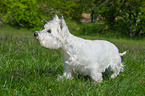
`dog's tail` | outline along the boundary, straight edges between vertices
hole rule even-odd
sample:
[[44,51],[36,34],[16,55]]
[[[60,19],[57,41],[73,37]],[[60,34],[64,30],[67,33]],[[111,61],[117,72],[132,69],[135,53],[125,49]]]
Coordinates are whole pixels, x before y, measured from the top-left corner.
[[122,53],[119,53],[120,56],[122,56],[126,54],[126,51]]

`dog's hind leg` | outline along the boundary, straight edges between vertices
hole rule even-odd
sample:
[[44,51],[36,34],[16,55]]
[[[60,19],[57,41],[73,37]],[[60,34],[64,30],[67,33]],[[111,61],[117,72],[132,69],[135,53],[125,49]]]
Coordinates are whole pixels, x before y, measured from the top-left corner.
[[122,63],[118,64],[117,66],[113,66],[111,67],[111,71],[113,71],[113,75],[112,73],[111,78],[113,78],[117,77],[117,75],[121,72],[119,71],[123,71],[123,67]]
[[116,56],[116,57],[113,61],[111,66],[110,67],[112,68],[110,68],[113,73],[111,76],[111,78],[113,78],[117,77],[117,75],[121,72],[119,71],[123,71],[123,67],[125,66],[122,65],[120,56]]

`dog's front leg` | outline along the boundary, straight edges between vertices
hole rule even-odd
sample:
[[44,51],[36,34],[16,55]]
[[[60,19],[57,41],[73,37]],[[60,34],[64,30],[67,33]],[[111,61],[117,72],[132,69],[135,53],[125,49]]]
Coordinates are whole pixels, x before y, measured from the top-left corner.
[[95,70],[97,69],[93,69],[90,76],[91,76],[93,80],[98,82],[102,82],[103,78],[102,77],[102,73],[97,71]]
[[64,71],[63,76],[67,78],[68,79],[72,78],[72,69],[69,65],[65,64],[64,65]]

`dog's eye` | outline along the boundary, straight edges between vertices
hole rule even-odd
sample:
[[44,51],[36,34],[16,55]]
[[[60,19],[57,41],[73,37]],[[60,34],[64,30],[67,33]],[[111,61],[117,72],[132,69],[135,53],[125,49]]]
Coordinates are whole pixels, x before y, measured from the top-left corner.
[[51,30],[46,31],[49,33],[51,33]]

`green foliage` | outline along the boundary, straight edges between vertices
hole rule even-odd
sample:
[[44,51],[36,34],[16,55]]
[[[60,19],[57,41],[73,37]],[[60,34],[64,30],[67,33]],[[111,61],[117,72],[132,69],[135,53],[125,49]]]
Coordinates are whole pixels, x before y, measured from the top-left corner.
[[40,16],[38,12],[37,11],[37,1],[35,0],[3,0],[0,4],[0,8],[1,10],[4,9],[2,12],[1,17],[0,19],[4,22],[9,24],[12,25],[22,27],[32,28],[38,26],[40,26],[42,24],[41,20],[43,16],[41,14]]
[[71,0],[62,0],[64,1],[58,0],[3,0],[0,4],[0,20],[5,23],[16,26],[23,27],[31,28],[35,27],[39,27],[39,26],[43,25],[43,21],[45,22],[53,18],[55,14],[62,16],[62,15],[67,18],[72,18],[78,21],[80,20],[81,16],[83,10],[81,6],[80,0],[73,1]]
[[[97,31],[99,31],[103,30],[102,33],[104,33],[107,25],[109,30],[110,30],[114,29],[122,34],[124,34],[128,36],[144,36],[145,34],[145,7],[145,1],[143,0],[1,0],[0,3],[0,21],[14,26],[32,28],[35,30],[39,30],[44,24],[45,23],[53,18],[56,14],[60,17],[63,15],[65,18],[77,21],[80,21],[83,12],[86,13],[91,13],[91,14],[95,13],[97,15],[94,17],[100,16],[104,19],[100,20],[104,22],[104,28],[101,25],[100,30],[88,29],[89,28],[91,28],[89,24],[83,26],[86,26],[86,30],[84,27],[84,31],[88,30],[88,32],[83,33],[86,34],[91,34]],[[99,25],[97,26],[95,23],[94,27],[98,27]],[[97,21],[98,24],[101,21]],[[107,32],[104,34],[108,34],[108,32]],[[91,15],[92,17],[95,15]],[[79,34],[83,34],[82,32]],[[93,17],[92,20],[94,20]]]
[[127,3],[123,5],[121,10],[124,12],[122,12],[124,15],[123,14],[125,22],[127,22],[129,26],[130,37],[131,36],[139,36],[144,35],[145,31],[144,29],[145,29],[144,25],[145,23],[144,24],[145,20],[145,13],[144,15],[145,10],[144,12],[145,6],[144,8],[145,4],[145,1],[143,0],[128,0],[125,2]]
[[[140,13],[138,13],[138,17],[136,17],[137,22],[136,26],[135,31],[140,31],[141,32],[142,30],[142,34],[145,34],[145,1],[142,1],[141,4],[143,5],[139,6]],[[141,34],[140,33],[140,35],[141,35]]]
[[116,18],[118,14],[118,10],[117,7],[118,5],[115,0],[114,2],[112,1],[113,2],[109,1],[111,2],[107,3],[102,7],[101,7],[99,12],[104,19],[105,19],[105,23],[110,26],[116,25],[115,24],[115,18]]
[[48,0],[44,1],[40,1],[42,2],[38,1],[42,4],[39,4],[39,7],[41,7],[43,12],[47,12],[48,9],[49,11],[49,13],[48,14],[53,17],[53,16],[57,14],[58,15],[62,16],[62,15],[67,18],[72,18],[76,20],[80,20],[81,16],[83,10],[81,6],[82,6],[80,2],[82,0],[74,0],[76,1],[70,0],[62,0],[64,1],[60,0]]
[[116,27],[115,29],[121,30],[120,31],[121,33],[132,36],[140,36],[145,34],[145,29],[144,25],[145,19],[145,6],[145,1],[143,0],[97,0],[99,1],[94,0],[90,0],[90,4],[89,2],[88,4],[88,0],[82,0],[86,3],[85,7],[88,7],[84,10],[88,9],[87,12],[89,9],[91,13],[93,9],[94,10],[95,10],[97,15],[101,15],[104,19],[103,18],[104,23],[112,29],[112,28]]
[[[118,26],[119,30],[121,27],[122,30],[121,31],[128,35],[133,36],[139,36],[143,35],[145,31],[144,29],[145,15],[143,11],[145,9],[144,6],[145,2],[142,0],[128,0],[124,1],[118,0],[116,2],[112,2],[111,7],[109,7],[105,8],[109,10],[108,13],[110,14],[106,14],[102,16],[104,17],[108,16],[112,17],[107,19],[106,18],[107,22],[109,21],[109,23],[107,23],[107,24],[115,26]],[[115,12],[111,11],[111,9],[116,10]],[[112,21],[112,25],[111,23]],[[120,28],[119,27],[120,25]]]

